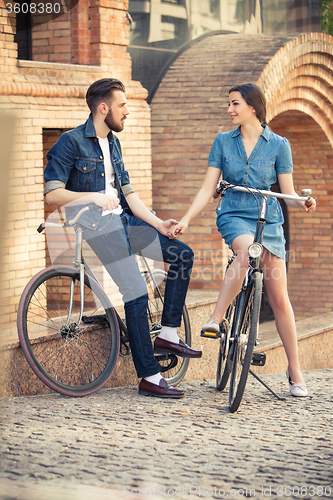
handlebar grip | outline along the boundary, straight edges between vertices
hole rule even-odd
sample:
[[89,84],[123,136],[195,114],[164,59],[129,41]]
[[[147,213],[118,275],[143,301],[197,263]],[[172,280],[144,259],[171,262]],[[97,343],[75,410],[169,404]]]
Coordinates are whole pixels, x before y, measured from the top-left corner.
[[38,228],[37,227],[37,232],[40,233],[44,231],[45,227],[42,222]]
[[312,203],[312,200],[310,196],[305,202],[305,206],[308,207],[310,207]]

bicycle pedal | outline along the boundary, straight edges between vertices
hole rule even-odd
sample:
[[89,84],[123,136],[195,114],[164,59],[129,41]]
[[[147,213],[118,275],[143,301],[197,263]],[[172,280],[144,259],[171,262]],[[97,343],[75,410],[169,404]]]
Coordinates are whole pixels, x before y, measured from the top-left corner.
[[253,351],[251,364],[257,366],[264,366],[266,361],[266,354],[264,353],[254,352]]
[[201,337],[210,338],[216,339],[221,337],[221,333],[212,332],[201,330]]

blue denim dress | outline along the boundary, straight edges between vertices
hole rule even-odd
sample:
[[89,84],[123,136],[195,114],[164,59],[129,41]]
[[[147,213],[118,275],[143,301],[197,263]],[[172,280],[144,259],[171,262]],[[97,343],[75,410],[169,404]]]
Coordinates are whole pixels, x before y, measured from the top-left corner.
[[[212,146],[207,165],[221,169],[223,180],[233,184],[268,190],[277,178],[277,174],[292,173],[293,169],[291,150],[289,140],[271,132],[266,124],[258,141],[249,158],[247,156],[242,139],[240,127],[232,131],[218,134]],[[249,193],[243,193],[228,189],[220,207],[216,208],[217,218],[216,224],[227,245],[231,248],[234,239],[239,236],[245,234],[255,235],[256,226],[261,200],[259,195],[255,197]],[[281,258],[285,259],[285,242],[282,225],[284,221],[282,210],[277,198],[268,198],[268,215],[264,233],[263,245],[273,254]]]

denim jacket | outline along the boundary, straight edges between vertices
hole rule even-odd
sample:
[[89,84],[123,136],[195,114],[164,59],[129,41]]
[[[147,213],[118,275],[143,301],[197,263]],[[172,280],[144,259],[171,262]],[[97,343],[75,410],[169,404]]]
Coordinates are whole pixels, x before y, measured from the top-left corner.
[[[44,194],[59,188],[63,188],[77,192],[105,192],[105,177],[104,160],[92,119],[91,114],[86,122],[74,129],[64,133],[46,155],[48,161],[44,172],[45,186]],[[120,204],[125,209],[129,207],[124,197],[135,191],[130,184],[128,172],[124,168],[120,143],[117,137],[111,131],[108,135],[111,159],[119,185],[120,193]],[[95,229],[102,215],[102,208],[84,213],[80,220],[82,224],[91,229]],[[82,207],[78,205],[73,207],[66,207],[66,214],[67,218],[73,218]]]

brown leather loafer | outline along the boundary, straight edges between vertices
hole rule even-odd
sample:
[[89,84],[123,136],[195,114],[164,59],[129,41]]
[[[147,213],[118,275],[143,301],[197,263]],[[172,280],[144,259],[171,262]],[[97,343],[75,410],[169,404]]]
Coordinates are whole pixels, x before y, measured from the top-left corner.
[[198,351],[193,349],[180,339],[180,343],[178,344],[165,340],[157,336],[154,343],[154,349],[156,353],[168,353],[176,355],[180,357],[191,358],[200,358],[202,355],[202,351]]
[[141,380],[139,384],[139,394],[142,395],[153,396],[163,398],[181,398],[184,396],[184,392],[175,388],[169,384],[166,380],[162,378],[159,383],[159,385],[150,382],[144,379]]

